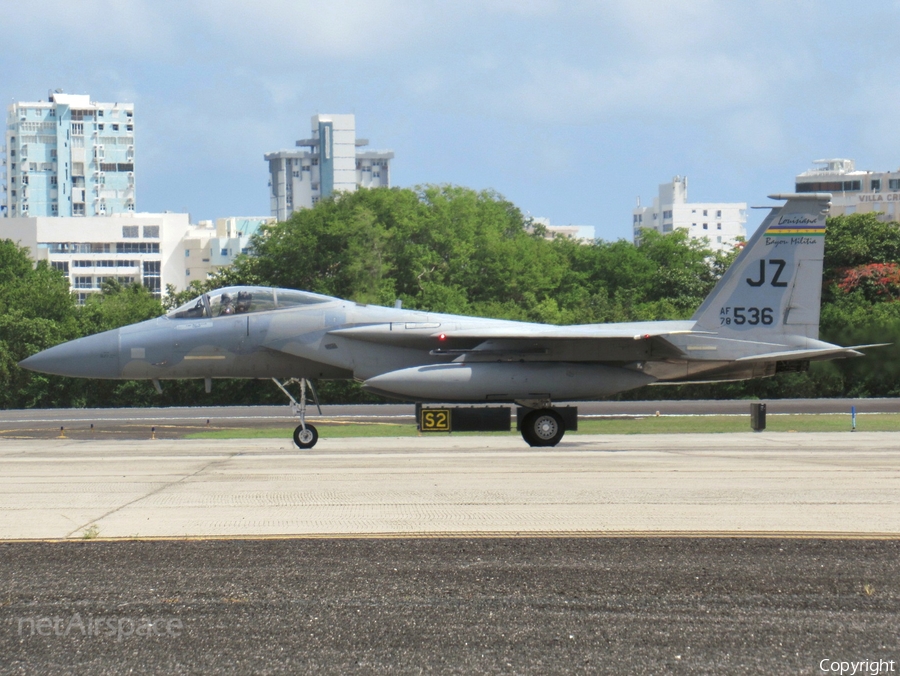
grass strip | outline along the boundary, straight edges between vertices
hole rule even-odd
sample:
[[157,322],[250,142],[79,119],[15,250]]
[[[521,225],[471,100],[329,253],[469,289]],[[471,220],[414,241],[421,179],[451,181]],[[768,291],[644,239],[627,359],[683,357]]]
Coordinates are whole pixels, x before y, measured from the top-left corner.
[[[750,432],[749,416],[655,416],[639,418],[618,418],[579,420],[579,431],[570,434],[660,434]],[[822,432],[851,431],[850,415],[801,415],[768,415],[766,432]],[[360,423],[330,424],[311,420],[323,438],[374,437],[410,437],[419,434],[413,424]],[[289,438],[294,427],[271,428],[233,428],[212,430],[188,434],[185,438],[202,439]],[[900,431],[900,414],[859,414],[857,418],[857,430],[862,431]],[[484,433],[453,433],[459,435],[474,436],[519,434],[514,430],[510,432]]]

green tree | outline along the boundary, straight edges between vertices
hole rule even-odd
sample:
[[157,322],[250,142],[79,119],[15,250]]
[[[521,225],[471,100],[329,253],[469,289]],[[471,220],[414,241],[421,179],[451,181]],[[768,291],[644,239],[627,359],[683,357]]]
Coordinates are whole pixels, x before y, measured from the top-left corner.
[[60,405],[66,402],[69,394],[65,383],[60,380],[18,369],[17,363],[33,353],[79,336],[74,297],[70,292],[68,282],[62,273],[51,268],[43,261],[33,266],[28,250],[8,240],[1,240],[0,245],[0,316],[0,407],[9,408],[17,406]]

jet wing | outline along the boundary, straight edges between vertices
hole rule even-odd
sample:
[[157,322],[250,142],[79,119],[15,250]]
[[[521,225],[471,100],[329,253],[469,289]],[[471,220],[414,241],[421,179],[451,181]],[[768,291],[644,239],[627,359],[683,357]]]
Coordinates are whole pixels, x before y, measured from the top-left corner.
[[[331,330],[329,334],[370,342],[389,344],[401,344],[409,338],[432,340],[445,338],[462,339],[603,339],[621,338],[639,340],[678,334],[699,333],[688,329],[677,330],[661,328],[647,329],[652,324],[592,325],[552,326],[510,322],[509,325],[437,330],[440,324],[392,322]],[[716,335],[709,332],[698,332],[712,335]]]
[[464,359],[477,358],[511,358],[544,355],[546,359],[588,361],[631,361],[651,358],[684,358],[684,353],[665,338],[677,334],[697,333],[681,327],[654,327],[649,323],[643,324],[554,326],[509,322],[494,326],[463,327],[455,328],[449,325],[430,326],[413,326],[394,323],[361,326],[331,330],[329,334],[351,339],[393,346],[426,349],[433,355],[450,355]]

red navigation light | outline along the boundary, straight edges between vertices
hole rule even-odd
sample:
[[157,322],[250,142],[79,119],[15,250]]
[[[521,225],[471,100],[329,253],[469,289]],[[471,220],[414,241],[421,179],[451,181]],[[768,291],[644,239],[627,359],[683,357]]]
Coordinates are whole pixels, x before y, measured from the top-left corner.
[[446,340],[446,335],[445,333],[441,333],[439,336],[439,340],[442,341]]

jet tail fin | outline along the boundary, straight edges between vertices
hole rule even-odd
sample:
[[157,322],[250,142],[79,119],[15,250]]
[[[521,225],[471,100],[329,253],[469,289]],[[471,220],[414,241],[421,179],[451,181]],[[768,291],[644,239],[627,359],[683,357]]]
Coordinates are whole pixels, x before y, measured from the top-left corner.
[[697,329],[711,331],[734,338],[758,340],[787,334],[818,339],[826,218],[830,205],[831,193],[770,194],[771,199],[787,200],[782,207],[774,207],[693,317]]

